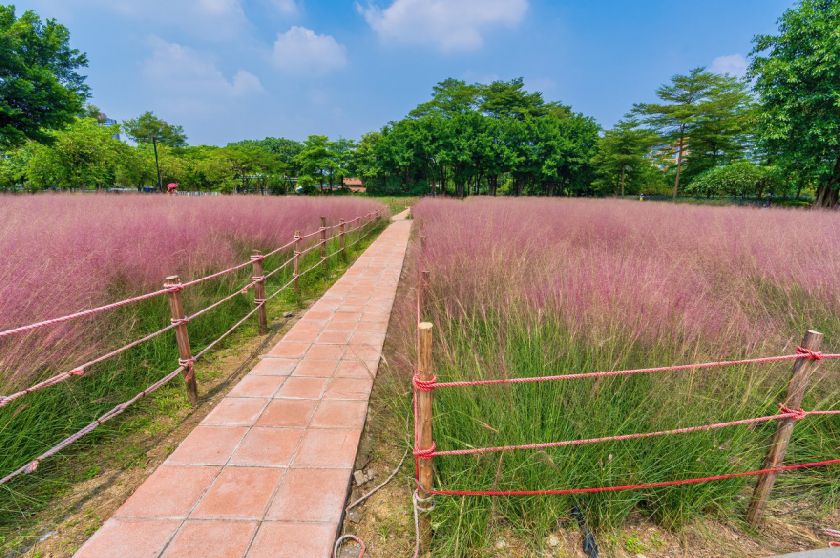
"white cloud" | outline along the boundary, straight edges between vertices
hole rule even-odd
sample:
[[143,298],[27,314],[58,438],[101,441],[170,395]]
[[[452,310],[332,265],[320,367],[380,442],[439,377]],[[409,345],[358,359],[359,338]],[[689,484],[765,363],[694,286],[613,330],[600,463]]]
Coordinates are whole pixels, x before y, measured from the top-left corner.
[[528,7],[528,0],[396,0],[386,9],[373,5],[364,8],[357,4],[357,8],[382,40],[419,44],[430,44],[445,52],[476,50],[483,45],[485,31],[495,27],[514,27],[523,19]]
[[731,54],[733,55],[720,56],[714,59],[709,69],[711,72],[722,74],[727,74],[738,77],[743,76],[746,72],[748,63],[744,56],[739,54]]
[[309,29],[298,26],[294,26],[284,33],[279,33],[273,47],[273,56],[275,64],[282,71],[292,74],[313,76],[326,74],[344,67],[347,63],[346,48],[329,35],[320,35]]
[[285,16],[289,16],[296,15],[299,9],[296,0],[270,0],[271,5],[273,6],[276,11]]
[[158,37],[151,37],[149,43],[152,51],[150,56],[143,64],[143,76],[161,94],[169,96],[192,96],[197,100],[242,96],[263,91],[262,85],[258,77],[245,70],[239,70],[229,80],[210,58],[190,48],[180,44],[166,41]]

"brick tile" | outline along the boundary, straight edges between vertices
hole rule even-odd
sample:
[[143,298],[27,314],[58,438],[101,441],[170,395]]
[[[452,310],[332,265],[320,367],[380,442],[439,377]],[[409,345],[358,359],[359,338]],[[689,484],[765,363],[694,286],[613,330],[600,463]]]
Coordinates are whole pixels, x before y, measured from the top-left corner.
[[254,424],[266,406],[269,400],[260,398],[247,398],[225,397],[205,418],[201,424],[206,425],[240,426],[249,426]]
[[316,377],[331,377],[334,373],[339,363],[338,359],[332,360],[310,360],[308,359],[300,362],[293,375],[297,377],[303,376]]
[[305,318],[308,320],[318,320],[331,318],[335,312],[328,310],[324,310],[312,308],[305,313]]
[[382,347],[385,337],[385,333],[373,332],[364,332],[356,331],[353,335],[350,341],[350,345],[359,346],[366,346],[375,347],[378,351]]
[[319,377],[290,377],[276,394],[276,398],[320,399],[330,378]]
[[352,331],[342,330],[344,331],[325,331],[318,336],[317,343],[322,344],[346,344],[350,339],[353,333]]
[[168,547],[162,558],[193,558],[197,557],[206,558],[240,558],[244,556],[259,525],[254,521],[187,520]]
[[258,364],[254,367],[250,373],[252,375],[268,375],[285,376],[290,375],[299,361],[297,359],[277,358],[262,358]]
[[334,375],[337,378],[370,378],[374,376],[377,370],[368,368],[363,361],[347,360],[342,360],[339,363]]
[[297,428],[283,428],[253,427],[236,450],[230,461],[230,465],[275,467],[280,466],[288,466],[303,436],[303,429]]
[[240,381],[228,394],[229,397],[258,397],[267,398],[271,397],[286,380],[286,376],[260,375],[249,374],[243,377]]
[[312,467],[324,467],[343,468],[352,467],[355,461],[361,429],[310,429],[305,433],[300,447],[293,461],[293,468]]
[[346,360],[358,360],[362,361],[377,360],[381,357],[381,351],[379,347],[359,346],[349,346],[343,358]]
[[302,523],[266,521],[262,523],[246,558],[328,558],[331,554],[338,525],[331,523]]
[[339,360],[345,353],[345,348],[343,345],[327,344],[315,344],[310,348],[303,361],[312,360]]
[[316,521],[338,522],[341,516],[349,487],[351,469],[304,469],[291,469],[282,480],[266,515],[267,520]]
[[268,352],[268,355],[290,358],[301,358],[309,347],[309,343],[288,341],[281,341]]
[[280,479],[285,469],[253,467],[227,467],[220,474],[191,515],[191,518],[222,518],[261,519]]
[[115,517],[186,517],[219,472],[221,467],[215,466],[198,467],[190,466],[173,466],[164,464],[159,467],[132,495],[115,513]]
[[367,376],[360,378],[333,378],[323,396],[324,399],[348,400],[359,400],[367,402],[372,388],[373,382],[371,378]]
[[257,422],[257,426],[274,427],[300,427],[308,424],[318,402],[313,400],[276,399],[271,401],[266,409]]
[[198,425],[181,443],[178,447],[166,460],[166,464],[177,465],[224,465],[227,461],[248,430],[246,427],[226,427],[206,426]]
[[84,544],[74,556],[78,558],[156,558],[180,525],[180,520],[145,519],[133,519],[111,518]]
[[364,424],[367,408],[367,401],[324,400],[319,404],[312,421],[312,426],[318,428],[361,428]]

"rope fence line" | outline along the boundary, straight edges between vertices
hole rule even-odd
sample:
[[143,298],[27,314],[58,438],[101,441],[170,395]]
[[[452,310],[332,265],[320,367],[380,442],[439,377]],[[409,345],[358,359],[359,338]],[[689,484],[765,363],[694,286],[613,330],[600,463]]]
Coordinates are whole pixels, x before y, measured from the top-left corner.
[[[190,382],[194,393],[195,381],[193,365],[254,315],[265,308],[268,302],[296,283],[298,278],[321,265],[337,252],[321,260],[301,273],[295,273],[291,279],[264,298],[254,298],[254,307],[228,329],[195,354],[190,353],[186,327],[189,322],[257,286],[298,258],[302,252],[296,252],[294,257],[287,260],[272,272],[252,277],[250,282],[222,298],[188,316],[184,316],[180,301],[180,294],[185,287],[218,277],[247,265],[261,266],[264,258],[277,253],[277,249],[266,255],[255,255],[250,261],[199,279],[182,283],[175,275],[167,279],[175,279],[175,283],[167,283],[163,289],[109,305],[50,320],[7,331],[9,335],[82,316],[104,311],[163,294],[169,294],[172,317],[169,325],[152,332],[117,349],[113,350],[69,371],[58,374],[13,394],[0,397],[0,408],[21,397],[78,376],[84,375],[89,367],[113,357],[171,330],[175,330],[181,356],[178,367],[130,399],[117,405],[75,433],[69,436],[30,461],[0,479],[0,486],[5,484],[19,475],[34,472],[42,461],[54,455],[83,437],[100,425],[123,413],[132,404],[163,386],[179,375],[184,374],[190,392]],[[343,231],[313,246],[309,250],[338,236],[343,244],[345,235],[377,221],[381,216],[381,211],[373,211],[350,222],[365,220],[364,224],[349,231]],[[287,248],[296,243],[296,239],[283,247]],[[187,344],[184,348],[181,335]],[[195,403],[192,392],[190,399]],[[328,228],[324,227],[317,232]]]
[[[584,494],[670,487],[754,476],[758,478],[746,517],[753,526],[759,525],[777,474],[788,471],[840,465],[840,458],[793,464],[783,464],[794,424],[810,416],[840,416],[840,409],[803,410],[801,406],[812,372],[821,361],[840,359],[840,353],[822,353],[819,349],[823,334],[809,329],[794,354],[790,354],[634,369],[441,382],[433,372],[432,349],[432,324],[423,321],[424,292],[428,287],[428,271],[420,270],[416,288],[417,343],[417,364],[412,380],[412,405],[414,417],[415,497],[419,537],[427,550],[431,539],[431,513],[434,508],[433,496],[530,496]],[[747,365],[769,364],[792,361],[793,369],[784,400],[780,404],[778,414],[675,428],[650,432],[640,432],[571,440],[438,450],[432,434],[434,392],[439,389],[560,381],[717,368]],[[614,442],[708,431],[739,426],[747,426],[776,422],[776,431],[761,469],[656,482],[605,486],[498,490],[441,488],[435,486],[433,458],[475,455],[510,451],[533,450]],[[424,243],[421,235],[421,254]]]

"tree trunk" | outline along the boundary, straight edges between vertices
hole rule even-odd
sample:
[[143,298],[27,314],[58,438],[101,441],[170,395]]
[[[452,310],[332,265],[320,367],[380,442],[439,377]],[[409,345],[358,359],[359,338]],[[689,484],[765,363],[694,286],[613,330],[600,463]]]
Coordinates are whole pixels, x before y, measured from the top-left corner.
[[685,127],[681,126],[680,134],[678,144],[678,149],[677,158],[675,179],[673,191],[672,195],[673,199],[676,199],[679,189],[679,185],[681,170],[681,166],[683,155],[684,137],[685,139],[684,131]]
[[816,201],[816,206],[832,208],[836,206],[838,202],[838,190],[840,190],[840,155],[836,159],[832,174],[825,183],[821,184],[818,189]]
[[496,195],[498,179],[498,176],[494,175],[488,177],[488,189],[490,195],[495,197]]
[[162,178],[159,163],[158,153],[157,149],[156,138],[152,136],[153,149],[155,161],[156,170],[158,181],[158,191],[163,192]]
[[622,198],[625,194],[625,176],[626,172],[624,167],[622,166],[620,182],[620,195]]

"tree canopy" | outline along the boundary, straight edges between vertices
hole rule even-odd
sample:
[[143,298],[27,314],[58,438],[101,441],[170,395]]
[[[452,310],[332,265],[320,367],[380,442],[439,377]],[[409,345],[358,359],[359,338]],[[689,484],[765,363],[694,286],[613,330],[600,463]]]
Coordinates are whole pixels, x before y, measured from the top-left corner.
[[13,6],[0,5],[0,150],[21,146],[25,141],[49,142],[54,137],[48,132],[69,125],[82,108],[90,92],[79,70],[87,65],[86,55],[69,46],[69,32],[66,27],[51,19],[44,21],[33,11],[26,11],[17,17]]

